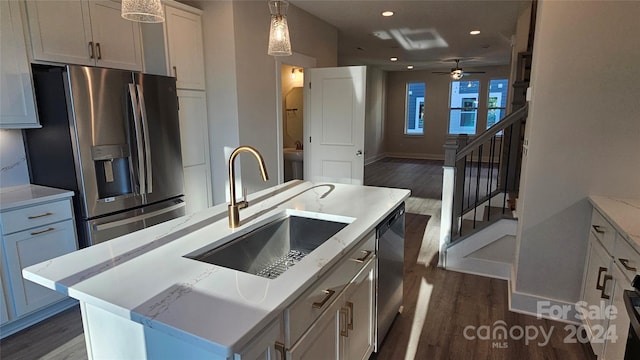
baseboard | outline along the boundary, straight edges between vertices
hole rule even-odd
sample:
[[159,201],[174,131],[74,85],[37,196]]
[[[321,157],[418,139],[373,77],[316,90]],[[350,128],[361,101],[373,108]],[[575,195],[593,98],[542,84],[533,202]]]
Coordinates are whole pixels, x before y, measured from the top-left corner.
[[4,338],[18,332],[46,319],[79,304],[77,300],[70,298],[66,298],[47,307],[12,321],[3,324],[0,328],[0,338]]
[[471,258],[465,258],[464,260],[458,261],[447,260],[447,266],[446,270],[449,270],[458,272],[509,281],[510,279],[510,270],[511,264]]
[[[572,303],[560,300],[547,298],[531,294],[516,291],[514,281],[509,279],[509,294],[508,298],[510,311],[523,314],[574,325],[583,325],[578,315],[576,308],[576,303]],[[551,316],[551,314],[560,314],[560,309],[566,309],[566,316]],[[541,313],[538,309],[540,303],[546,309],[550,309],[550,311]],[[513,278],[513,270],[512,272],[512,280]]]
[[365,158],[365,162],[364,165],[366,166],[376,162],[383,159],[387,157],[386,153],[380,153],[382,154],[378,154],[369,158]]

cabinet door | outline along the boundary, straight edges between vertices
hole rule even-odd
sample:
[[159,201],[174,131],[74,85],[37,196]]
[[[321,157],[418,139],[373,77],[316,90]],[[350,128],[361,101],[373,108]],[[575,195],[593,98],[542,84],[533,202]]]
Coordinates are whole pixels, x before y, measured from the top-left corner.
[[5,275],[3,248],[0,243],[0,324],[3,324],[9,320],[9,312],[5,296],[5,287],[3,283],[3,279]]
[[137,71],[141,71],[143,67],[142,57],[140,24],[136,22],[126,20],[121,17],[121,6],[119,2],[113,1],[90,1],[89,6],[92,34],[95,47],[96,66],[114,68]]
[[[613,292],[613,279],[610,268],[612,264],[611,258],[593,235],[594,234],[590,234],[589,249],[589,253],[587,265],[587,273],[585,279],[583,294],[584,300],[590,306],[606,307],[611,304],[611,295]],[[607,324],[607,319],[599,318],[594,319],[587,317],[585,321],[592,349],[597,356],[602,356],[604,351],[604,341],[603,337]]]
[[178,90],[182,161],[184,169],[184,178],[187,213],[195,212],[211,206],[211,181],[209,148],[206,100],[205,92],[199,91]]
[[324,314],[320,316],[307,332],[293,347],[289,352],[287,358],[291,360],[317,360],[338,359],[340,356],[340,331],[347,331],[347,324],[346,313],[342,307],[344,298],[340,298],[329,307]]
[[632,289],[631,284],[615,264],[612,269],[615,282],[613,290],[613,300],[612,304],[617,312],[615,317],[609,320],[606,334],[607,336],[604,352],[604,359],[623,359],[625,354],[626,344],[629,331],[630,320],[625,307],[623,293],[625,289]]
[[240,353],[234,355],[234,360],[284,360],[282,346],[276,351],[276,344],[282,344],[284,336],[284,332],[282,324],[282,315],[280,317],[260,331],[258,336],[251,341]]
[[0,1],[0,94],[0,128],[18,128],[39,127],[36,115],[35,104],[23,29],[19,3],[15,1]]
[[95,61],[93,57],[94,53],[91,45],[92,39],[88,2],[80,0],[54,1],[37,1],[31,0],[26,2],[27,6],[28,20],[32,45],[33,58],[37,60],[86,65],[94,65]]
[[192,89],[205,90],[205,84],[202,27],[200,15],[174,8],[167,5],[165,9],[166,23],[169,52],[169,57],[172,74],[176,77],[178,89]]
[[61,294],[24,279],[21,274],[23,268],[75,251],[77,247],[77,243],[73,219],[40,227],[4,236],[8,272],[17,317],[64,298]]
[[347,291],[344,306],[348,313],[347,326],[348,332],[341,337],[343,345],[342,358],[350,360],[365,360],[369,358],[374,348],[374,328],[375,324],[374,303],[375,292],[374,271],[374,261],[371,261],[352,282]]

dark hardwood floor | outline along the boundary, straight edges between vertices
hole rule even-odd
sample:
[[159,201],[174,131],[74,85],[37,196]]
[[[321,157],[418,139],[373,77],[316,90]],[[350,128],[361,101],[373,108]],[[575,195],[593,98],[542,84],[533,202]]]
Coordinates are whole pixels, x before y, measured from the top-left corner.
[[[365,185],[410,188],[413,196],[407,201],[404,289],[404,311],[398,315],[379,353],[371,356],[376,360],[423,359],[595,359],[587,345],[563,342],[568,334],[564,324],[510,312],[508,308],[508,283],[504,281],[444,270],[437,267],[441,185],[442,181],[442,161],[387,159],[365,167]],[[7,359],[86,359],[80,312],[77,307],[0,341],[0,358]],[[509,337],[505,340],[479,339],[478,329],[483,326],[494,330],[499,324],[511,329],[515,328],[544,330],[545,334],[551,334],[547,343],[541,333],[532,342]]]

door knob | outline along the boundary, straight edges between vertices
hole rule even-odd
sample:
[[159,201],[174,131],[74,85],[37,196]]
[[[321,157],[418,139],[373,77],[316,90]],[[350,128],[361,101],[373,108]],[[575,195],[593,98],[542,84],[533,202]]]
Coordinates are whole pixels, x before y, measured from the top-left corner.
[[361,150],[357,150],[356,155],[357,156],[362,156],[363,152]]

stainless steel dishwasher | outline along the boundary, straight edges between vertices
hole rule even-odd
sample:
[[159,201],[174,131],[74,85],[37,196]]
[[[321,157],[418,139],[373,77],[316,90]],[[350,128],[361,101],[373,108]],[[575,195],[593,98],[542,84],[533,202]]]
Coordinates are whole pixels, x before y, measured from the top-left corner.
[[381,345],[403,303],[403,276],[404,254],[404,238],[405,206],[403,202],[376,227],[376,250],[378,266],[376,306],[377,311],[375,351],[378,352]]

